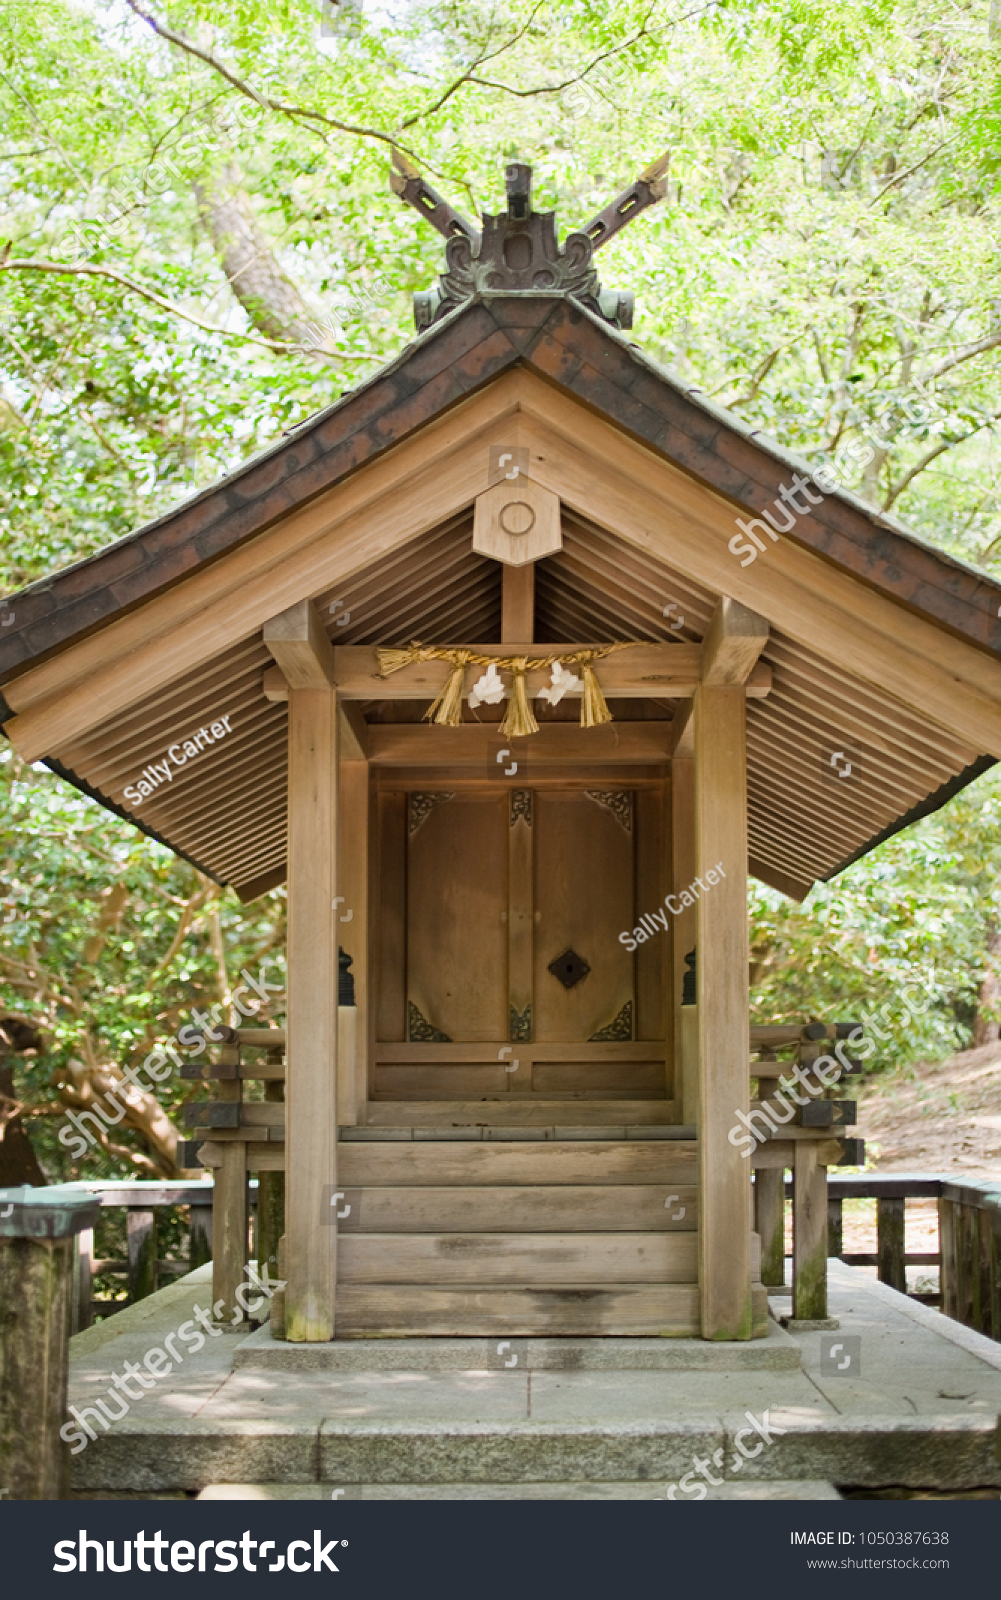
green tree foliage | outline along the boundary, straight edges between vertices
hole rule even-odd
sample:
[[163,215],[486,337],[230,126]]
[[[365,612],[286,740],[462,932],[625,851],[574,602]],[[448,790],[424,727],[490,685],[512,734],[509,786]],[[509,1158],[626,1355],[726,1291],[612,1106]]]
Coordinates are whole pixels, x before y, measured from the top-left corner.
[[[845,484],[952,554],[1001,571],[996,362],[1001,342],[996,255],[1001,77],[987,0],[711,0],[653,8],[637,0],[521,0],[366,7],[357,0],[240,0],[225,9],[197,0],[0,0],[0,586],[12,589],[87,555],[222,474],[389,360],[411,336],[410,294],[431,284],[443,258],[440,238],[388,190],[393,142],[467,213],[500,209],[504,160],[531,161],[539,206],[555,206],[564,230],[583,223],[665,147],[672,151],[670,196],[602,252],[602,281],[637,292],[637,341],[705,391],[818,464],[836,462]],[[119,1061],[223,981],[208,929],[216,916],[230,969],[279,936],[280,906],[247,915],[193,872],[44,773],[9,761],[2,786],[7,867],[6,1002],[45,1022],[53,1043],[28,1074],[39,1107],[71,1060]],[[754,909],[759,1014],[786,1017],[892,995],[902,978],[925,975],[937,994],[926,1037],[900,1048],[946,1049],[969,1035],[995,916],[996,785],[989,776],[934,818],[888,844],[798,908],[762,892]],[[52,979],[37,993],[13,975],[18,960]],[[44,1134],[41,1147],[55,1177],[62,1154]],[[105,940],[95,964],[84,955],[96,926]]]

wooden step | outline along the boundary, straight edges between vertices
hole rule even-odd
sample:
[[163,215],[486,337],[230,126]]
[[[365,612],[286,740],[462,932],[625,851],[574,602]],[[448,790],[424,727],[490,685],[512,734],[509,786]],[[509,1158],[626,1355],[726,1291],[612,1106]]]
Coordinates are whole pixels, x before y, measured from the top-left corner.
[[697,1182],[695,1140],[620,1140],[599,1141],[582,1140],[525,1142],[416,1142],[338,1141],[337,1181],[341,1187],[401,1185],[448,1185],[655,1184],[693,1187]]
[[513,1285],[521,1288],[618,1284],[691,1284],[697,1281],[697,1235],[693,1233],[538,1233],[534,1234],[449,1232],[440,1234],[343,1234],[338,1242],[338,1284],[416,1284]]
[[376,1065],[374,1072],[375,1099],[420,1099],[477,1097],[488,1094],[536,1091],[541,1094],[568,1094],[576,1097],[617,1095],[666,1099],[665,1062],[563,1062],[551,1063],[520,1061],[517,1069],[511,1070],[520,1047],[515,1043],[510,1063],[421,1065],[413,1064]]
[[699,1293],[696,1285],[620,1284],[607,1289],[594,1285],[563,1285],[557,1288],[517,1288],[493,1285],[455,1287],[443,1284],[370,1286],[350,1283],[339,1286],[336,1301],[335,1338],[382,1336],[482,1337],[575,1336],[693,1337],[699,1334]]
[[339,1226],[339,1232],[423,1233],[600,1232],[692,1232],[696,1226],[697,1188],[687,1184],[672,1189],[663,1184],[540,1185],[485,1185],[481,1187],[366,1187],[351,1190],[347,1197],[352,1212]]
[[406,1101],[380,1100],[368,1102],[366,1123],[370,1126],[540,1126],[575,1125],[579,1126],[674,1125],[674,1102],[666,1099],[557,1099],[506,1094],[487,1099],[462,1101],[453,1099]]

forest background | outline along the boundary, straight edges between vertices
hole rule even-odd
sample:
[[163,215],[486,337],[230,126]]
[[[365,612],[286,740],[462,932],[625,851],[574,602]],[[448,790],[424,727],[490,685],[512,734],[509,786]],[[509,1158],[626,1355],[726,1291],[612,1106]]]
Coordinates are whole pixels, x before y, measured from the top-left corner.
[[[531,162],[538,208],[556,208],[561,231],[581,224],[662,151],[671,149],[669,197],[605,248],[602,279],[637,294],[636,342],[815,465],[834,462],[849,487],[952,555],[1001,576],[999,185],[1001,181],[1001,0],[665,0],[447,0],[368,4],[312,0],[134,0],[0,0],[0,591],[9,592],[95,551],[226,472],[375,370],[412,337],[411,293],[431,286],[444,254],[440,238],[388,188],[394,142],[467,214],[502,209],[504,162]],[[240,968],[282,970],[284,892],[242,908],[234,896],[5,744],[0,747],[0,1012],[13,1045],[37,1044],[0,1067],[0,1183],[174,1173],[183,1083],[129,1093],[125,1119],[78,1162],[56,1132],[200,1008],[228,1011]],[[882,1007],[884,1067],[998,1039],[1001,945],[1001,782],[995,770],[798,904],[752,884],[752,999],[760,1021],[842,1016]],[[909,983],[932,1001],[918,1018],[899,999]]]

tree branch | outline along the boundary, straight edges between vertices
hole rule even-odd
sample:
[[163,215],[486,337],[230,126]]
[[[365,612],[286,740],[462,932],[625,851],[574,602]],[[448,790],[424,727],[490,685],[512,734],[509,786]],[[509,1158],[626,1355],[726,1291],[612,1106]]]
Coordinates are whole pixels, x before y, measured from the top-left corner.
[[924,455],[891,489],[884,501],[882,509],[887,511],[916,477],[940,455],[947,450],[964,442],[1001,418],[1000,410],[980,422],[961,436],[948,438]]
[[373,138],[389,145],[398,142],[393,135],[378,129],[344,122],[306,108],[279,102],[262,93],[234,73],[210,52],[203,50],[187,37],[174,31],[140,6],[137,0],[125,0],[130,9],[158,35],[201,61],[218,73],[236,90],[261,107],[292,118],[304,118],[335,130],[364,138]]
[[869,208],[877,204],[889,190],[917,171],[948,145],[956,141],[960,136],[958,132],[936,146],[921,159],[910,167],[896,174],[873,199],[869,204]]
[[919,385],[923,385],[950,370],[957,365],[985,351],[1001,346],[1001,330],[961,347],[960,350],[920,375],[916,380]]
[[[274,350],[285,352],[300,350],[305,347],[299,344],[263,338],[220,327],[207,322],[128,277],[109,268],[89,265],[75,266],[34,259],[0,260],[0,271],[22,270],[53,273],[59,275],[100,277],[119,284],[129,291],[161,309],[185,320],[206,332],[251,343]],[[338,360],[355,360],[360,358],[337,355]]]

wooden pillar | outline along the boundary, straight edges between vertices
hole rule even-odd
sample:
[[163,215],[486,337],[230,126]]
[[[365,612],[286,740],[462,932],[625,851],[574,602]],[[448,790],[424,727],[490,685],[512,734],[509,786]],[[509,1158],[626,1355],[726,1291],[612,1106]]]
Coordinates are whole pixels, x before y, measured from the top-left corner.
[[709,1339],[748,1339],[752,1329],[750,1278],[751,1187],[749,1163],[727,1136],[749,1104],[749,1051],[745,693],[742,685],[701,686],[695,696],[695,791],[697,871],[697,977],[699,1041],[699,1216],[702,1337]]
[[502,565],[502,617],[501,640],[506,643],[531,643],[534,639],[535,563],[529,562],[517,567],[506,564]]
[[93,1326],[93,1298],[94,1228],[84,1228],[76,1235],[73,1271],[71,1335]]
[[287,1082],[286,1087],[286,1338],[293,1342],[317,1342],[333,1339],[337,1231],[322,1214],[324,1192],[336,1187],[338,933],[340,926],[333,904],[336,895],[337,732],[336,697],[332,690],[289,688],[289,770]]
[[759,1167],[754,1171],[755,1221],[761,1244],[761,1282],[767,1286],[783,1285],[784,1281],[785,1237],[785,1174],[783,1169]]
[[[257,1250],[258,1270],[263,1279],[267,1273],[266,1281],[278,1279],[278,1246],[285,1224],[286,1185],[284,1171],[268,1171],[258,1170]],[[285,1099],[285,1084],[280,1078],[265,1081],[265,1102],[283,1103]],[[269,1050],[267,1058],[269,1065],[281,1065],[284,1052],[280,1050]]]
[[210,1262],[213,1257],[212,1239],[213,1231],[213,1193],[206,1201],[191,1205],[189,1209],[189,1270],[193,1270]]
[[[219,1164],[214,1173],[213,1208],[213,1306],[220,1305],[218,1320],[229,1326],[240,1307],[235,1293],[244,1282],[248,1253],[247,1145],[243,1139],[218,1143]],[[243,1082],[237,1077],[216,1082],[215,1095],[219,1103],[242,1104]],[[238,1069],[240,1057],[239,1044],[223,1044],[219,1051],[220,1065]]]
[[346,1049],[339,1065],[338,1116],[340,1125],[353,1125],[367,1121],[368,1088],[369,1004],[369,824],[370,820],[369,767],[364,755],[365,728],[359,714],[348,722],[343,714],[358,712],[358,707],[342,707],[340,728],[343,758],[340,767],[339,802],[339,885],[343,900],[338,908],[336,932],[339,944],[351,958],[354,995],[353,1017],[341,1019],[339,1036]]
[[128,1290],[132,1304],[156,1292],[157,1284],[157,1219],[155,1210],[138,1207],[128,1207],[126,1222],[128,1265]]
[[818,1162],[818,1140],[796,1140],[794,1148],[793,1189],[793,1291],[792,1314],[795,1321],[824,1321],[828,1315],[827,1286],[828,1225],[826,1167]]
[[843,1200],[839,1198],[833,1198],[828,1191],[827,1211],[828,1223],[828,1243],[827,1248],[828,1258],[839,1258],[844,1254],[843,1235]]
[[670,918],[673,1005],[672,1036],[674,1061],[675,1117],[678,1123],[698,1125],[698,1032],[693,1007],[683,1008],[685,957],[697,944],[697,906],[681,903],[680,896],[696,878],[694,733],[691,702],[680,703],[676,712],[671,771],[671,847],[673,904],[682,908]]
[[340,905],[337,878],[337,822],[339,790],[339,727],[333,647],[311,602],[303,601],[265,623],[263,638],[288,683],[288,796],[287,909],[285,1335],[290,1342],[322,1342],[334,1338],[336,1266],[336,1230],[325,1210],[336,1187],[337,1126],[338,942]]
[[902,1293],[906,1292],[905,1247],[905,1201],[903,1197],[879,1197],[877,1201],[877,1245],[879,1281]]
[[[69,1445],[60,1438],[60,1428],[66,1423],[68,1348],[71,1325],[76,1232],[93,1228],[100,1205],[96,1197],[69,1197],[55,1186],[39,1191],[7,1191],[0,1207],[0,1307],[0,1484],[9,1500],[57,1500],[69,1498]],[[24,1214],[31,1209],[30,1224]]]

